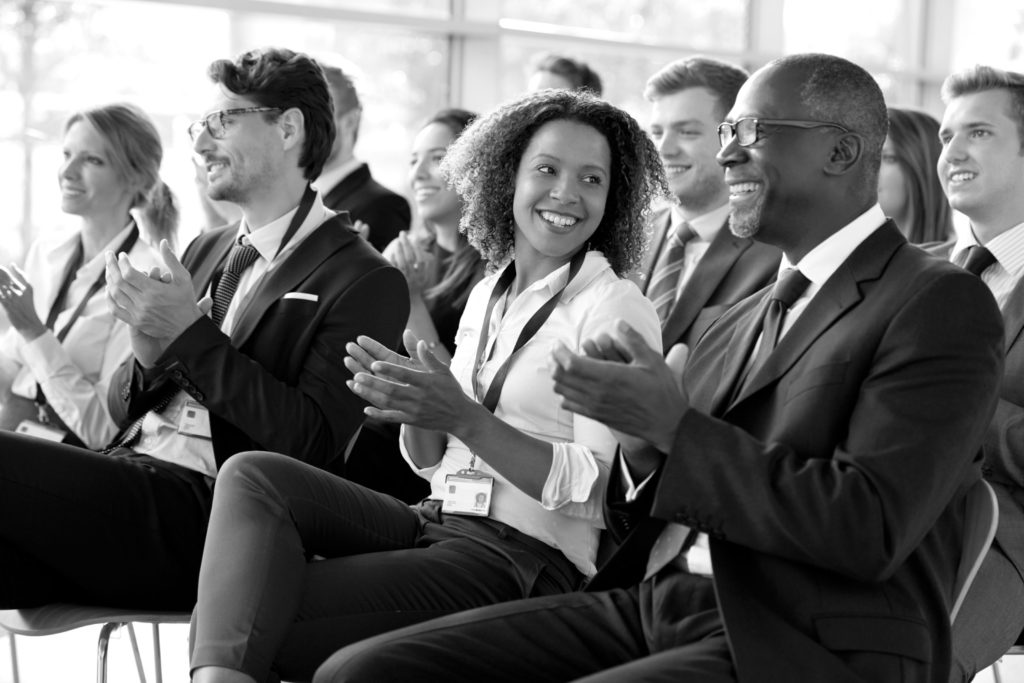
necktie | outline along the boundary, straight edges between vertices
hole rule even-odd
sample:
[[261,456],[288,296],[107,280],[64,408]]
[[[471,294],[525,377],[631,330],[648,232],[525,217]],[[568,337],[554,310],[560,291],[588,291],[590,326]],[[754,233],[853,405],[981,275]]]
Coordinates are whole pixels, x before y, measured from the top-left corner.
[[773,288],[763,321],[761,340],[757,350],[757,354],[749,365],[746,376],[750,377],[762,366],[777,344],[781,331],[783,318],[788,310],[804,292],[810,283],[808,279],[796,268],[790,268],[783,272]]
[[235,293],[242,274],[258,259],[259,253],[254,246],[243,244],[240,237],[229,253],[226,265],[213,295],[213,303],[211,311],[212,320],[219,327],[221,326],[232,299]]
[[986,247],[978,245],[972,245],[967,250],[967,255],[963,265],[964,269],[976,275],[980,276],[982,272],[997,261],[995,257]]
[[647,291],[647,296],[652,302],[662,323],[667,318],[675,300],[679,281],[684,263],[685,246],[688,241],[694,238],[695,234],[687,222],[681,221],[671,237],[668,245],[655,270],[649,287]]

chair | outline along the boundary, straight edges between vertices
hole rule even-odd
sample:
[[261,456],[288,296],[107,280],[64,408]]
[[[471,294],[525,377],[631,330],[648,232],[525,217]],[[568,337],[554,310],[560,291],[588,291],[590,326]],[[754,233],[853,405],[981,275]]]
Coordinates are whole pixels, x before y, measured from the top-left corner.
[[159,624],[180,624],[189,623],[191,614],[184,612],[151,612],[66,604],[53,604],[36,608],[16,610],[0,610],[0,627],[10,633],[12,664],[14,680],[18,680],[17,662],[14,641],[14,635],[37,636],[51,635],[95,624],[103,624],[98,640],[97,657],[97,683],[107,683],[107,654],[110,635],[118,628],[127,626],[141,683],[146,681],[133,623],[152,623],[156,683],[162,683],[162,666],[160,650]]
[[954,623],[969,590],[993,541],[998,524],[998,505],[994,490],[986,481],[981,479],[967,492],[964,529],[964,543],[954,586],[954,601],[950,614],[950,624]]

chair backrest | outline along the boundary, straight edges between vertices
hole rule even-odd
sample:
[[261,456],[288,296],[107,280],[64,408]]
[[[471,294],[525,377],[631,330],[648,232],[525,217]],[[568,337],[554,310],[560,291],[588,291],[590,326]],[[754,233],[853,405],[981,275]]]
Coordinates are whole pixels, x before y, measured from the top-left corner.
[[994,490],[983,478],[975,483],[967,493],[964,526],[964,541],[953,593],[954,600],[950,615],[950,624],[954,622],[968,592],[993,541],[998,523],[998,505]]

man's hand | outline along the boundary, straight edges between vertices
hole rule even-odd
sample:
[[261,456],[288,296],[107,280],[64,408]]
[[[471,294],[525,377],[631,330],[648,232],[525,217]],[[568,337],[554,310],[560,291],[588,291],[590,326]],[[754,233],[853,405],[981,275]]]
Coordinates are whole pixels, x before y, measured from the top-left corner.
[[174,254],[167,241],[163,240],[160,245],[160,252],[167,270],[159,273],[156,268],[148,274],[138,270],[132,265],[127,254],[114,255],[112,251],[106,252],[106,285],[108,304],[114,316],[128,324],[131,329],[131,343],[136,357],[144,367],[151,367],[176,338],[209,310],[210,302],[208,298],[196,303],[190,275]]
[[670,354],[674,368],[669,366],[662,356],[648,346],[641,336],[626,323],[620,322],[616,331],[610,335],[605,334],[583,343],[584,355],[576,355],[561,345],[553,352],[555,392],[563,397],[563,408],[601,422],[619,434],[627,454],[644,450],[643,445],[648,443],[664,454],[670,450],[678,421],[688,404],[688,398],[681,381],[681,369],[686,357],[685,345],[677,345]]

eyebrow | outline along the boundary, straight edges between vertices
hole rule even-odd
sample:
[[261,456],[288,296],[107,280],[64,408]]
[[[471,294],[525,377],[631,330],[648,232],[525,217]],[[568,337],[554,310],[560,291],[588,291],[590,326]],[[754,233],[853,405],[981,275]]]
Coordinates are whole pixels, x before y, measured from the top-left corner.
[[[530,159],[532,161],[543,159],[549,159],[549,160],[561,162],[561,158],[548,153],[541,152],[533,155]],[[590,169],[599,170],[606,173],[610,173],[610,170],[598,164],[586,163],[582,165],[582,169]]]
[[[683,119],[678,119],[669,121],[664,125],[668,127],[672,127],[690,125],[705,125],[702,120],[695,118],[687,118]],[[664,124],[659,123],[652,123],[650,127],[660,126]]]

